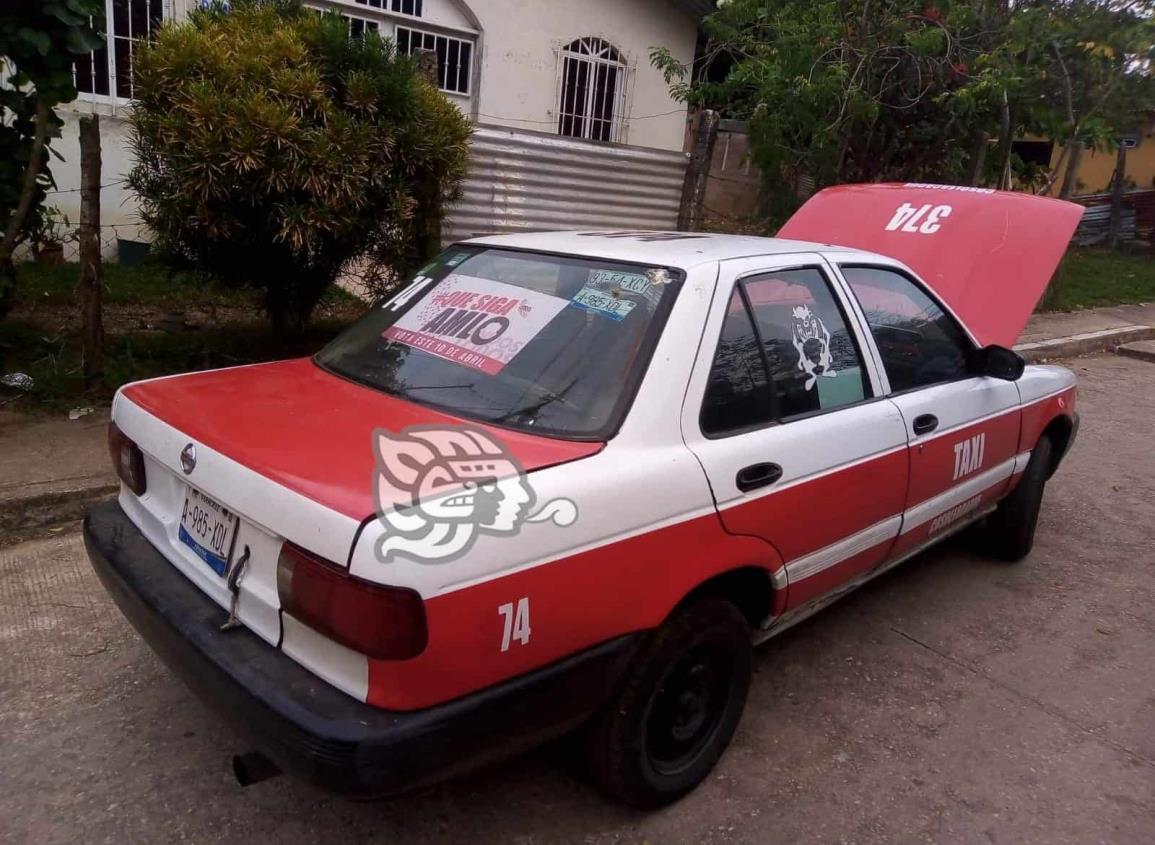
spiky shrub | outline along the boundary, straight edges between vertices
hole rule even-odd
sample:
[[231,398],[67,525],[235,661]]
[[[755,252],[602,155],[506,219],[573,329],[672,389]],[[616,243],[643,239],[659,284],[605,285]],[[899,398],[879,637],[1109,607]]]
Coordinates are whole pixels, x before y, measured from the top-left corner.
[[192,263],[227,282],[261,287],[273,325],[282,330],[299,328],[345,264],[366,259],[403,274],[435,248],[428,221],[440,219],[443,205],[456,196],[467,165],[469,121],[420,76],[415,62],[375,35],[351,39],[344,19],[307,10],[294,1],[244,0],[223,8],[195,11],[185,23],[163,27],[153,46],[137,55],[134,71],[137,100],[131,115],[136,162],[128,181],[140,197],[143,220],[156,232],[162,250]]

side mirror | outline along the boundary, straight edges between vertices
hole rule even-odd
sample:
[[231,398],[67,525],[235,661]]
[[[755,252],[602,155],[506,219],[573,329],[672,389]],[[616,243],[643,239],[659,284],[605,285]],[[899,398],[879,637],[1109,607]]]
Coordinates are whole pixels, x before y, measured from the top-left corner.
[[979,370],[980,374],[1008,381],[1017,381],[1022,375],[1025,368],[1025,362],[1023,358],[1011,349],[996,345],[990,345],[981,350]]

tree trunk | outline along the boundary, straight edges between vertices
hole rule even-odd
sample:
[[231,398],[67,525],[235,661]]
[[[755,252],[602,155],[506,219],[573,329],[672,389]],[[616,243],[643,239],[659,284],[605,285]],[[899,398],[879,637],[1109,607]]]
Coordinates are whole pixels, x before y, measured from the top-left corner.
[[975,133],[969,164],[969,171],[966,184],[977,187],[981,185],[983,176],[983,170],[989,142],[989,134],[985,131],[979,128]]
[[1125,186],[1125,179],[1127,148],[1120,139],[1117,149],[1116,165],[1112,187],[1112,199],[1108,239],[1110,248],[1116,248],[1120,240],[1124,205],[1123,201]]
[[33,144],[29,154],[29,160],[17,206],[9,219],[0,244],[0,265],[10,261],[22,226],[31,208],[37,182],[43,163],[47,138],[48,122],[51,112],[46,100],[37,99]]
[[98,115],[80,117],[79,124],[80,162],[81,172],[79,238],[80,276],[79,292],[82,327],[82,351],[83,373],[86,380],[91,382],[102,374],[104,335],[102,319],[102,275],[100,245],[100,192],[101,152]]
[[720,118],[718,112],[709,109],[700,111],[692,150],[685,174],[677,226],[678,231],[695,231],[700,225],[705,197]]
[[1004,92],[1000,125],[999,150],[999,158],[996,187],[1001,190],[1011,190],[1010,165],[1014,135],[1014,111],[1010,106],[1008,98]]
[[1078,139],[1073,137],[1069,142],[1073,146],[1068,157],[1065,173],[1059,196],[1062,199],[1070,199],[1075,189],[1083,152],[1083,145]]

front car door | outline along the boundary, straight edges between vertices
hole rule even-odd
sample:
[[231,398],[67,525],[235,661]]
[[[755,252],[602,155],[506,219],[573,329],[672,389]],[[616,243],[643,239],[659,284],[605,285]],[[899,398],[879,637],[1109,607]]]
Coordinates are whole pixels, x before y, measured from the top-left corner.
[[901,413],[910,446],[910,483],[905,515],[892,558],[898,560],[983,514],[1005,493],[1015,470],[1020,427],[1020,399],[1016,383],[976,374],[979,346],[953,314],[903,266],[882,259],[862,261],[860,256],[831,256],[854,299],[851,305],[871,330],[887,395]]
[[908,476],[906,425],[896,405],[882,398],[886,391],[865,338],[849,309],[846,293],[819,254],[807,253],[723,261],[704,336],[703,354],[694,368],[683,409],[682,434],[706,472],[724,526],[730,533],[757,536],[773,544],[786,564],[788,582],[787,609],[800,607],[876,567],[887,558],[900,529]]

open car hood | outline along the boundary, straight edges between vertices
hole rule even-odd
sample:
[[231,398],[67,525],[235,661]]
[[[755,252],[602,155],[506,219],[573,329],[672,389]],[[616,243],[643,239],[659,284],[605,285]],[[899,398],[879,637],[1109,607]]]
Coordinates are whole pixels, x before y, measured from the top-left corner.
[[362,520],[376,511],[376,429],[397,433],[412,426],[432,426],[456,429],[464,425],[483,431],[503,446],[526,473],[595,454],[605,445],[600,442],[573,442],[481,424],[382,393],[329,373],[307,358],[161,378],[125,386],[123,397],[189,437],[281,485],[354,519]]
[[898,259],[915,271],[948,303],[982,344],[1014,345],[1058,265],[1081,218],[1084,208],[1073,203],[1025,194],[986,189],[918,184],[868,184],[830,187],[811,197],[777,233],[781,237],[866,250]]

